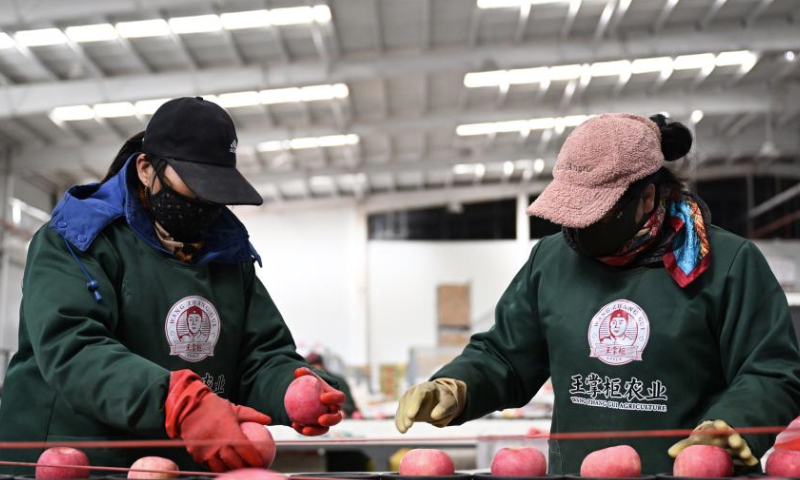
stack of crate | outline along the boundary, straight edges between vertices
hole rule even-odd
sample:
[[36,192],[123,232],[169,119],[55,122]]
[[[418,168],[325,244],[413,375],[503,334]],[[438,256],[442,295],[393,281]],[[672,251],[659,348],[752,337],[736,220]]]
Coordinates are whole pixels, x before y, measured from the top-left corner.
[[437,293],[437,308],[438,318],[437,333],[439,346],[451,346],[462,347],[467,344],[470,336],[471,323],[470,284],[443,284],[438,286]]

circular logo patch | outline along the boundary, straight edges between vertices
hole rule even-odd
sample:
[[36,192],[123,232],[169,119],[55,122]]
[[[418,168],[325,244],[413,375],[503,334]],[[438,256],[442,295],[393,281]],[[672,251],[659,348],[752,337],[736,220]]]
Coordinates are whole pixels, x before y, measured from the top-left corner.
[[190,362],[199,362],[214,354],[214,350],[220,331],[220,321],[218,313],[214,306],[205,298],[197,296],[189,296],[180,300],[172,306],[167,316],[165,326],[166,334],[170,347],[170,355],[174,355]]
[[629,300],[621,299],[605,305],[591,320],[588,332],[588,339],[591,350],[590,356],[610,365],[622,365],[635,361],[641,361],[643,352],[648,341],[650,330],[649,320],[642,308]]

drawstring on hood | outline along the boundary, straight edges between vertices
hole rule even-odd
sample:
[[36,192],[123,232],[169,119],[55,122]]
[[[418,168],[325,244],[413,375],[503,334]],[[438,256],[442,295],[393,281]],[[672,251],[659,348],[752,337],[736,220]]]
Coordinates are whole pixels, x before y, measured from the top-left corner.
[[99,303],[102,301],[102,296],[99,291],[99,282],[93,279],[73,250],[68,240],[64,239],[65,244],[78,265],[81,269],[88,280],[86,284],[86,288],[94,295],[95,300]]

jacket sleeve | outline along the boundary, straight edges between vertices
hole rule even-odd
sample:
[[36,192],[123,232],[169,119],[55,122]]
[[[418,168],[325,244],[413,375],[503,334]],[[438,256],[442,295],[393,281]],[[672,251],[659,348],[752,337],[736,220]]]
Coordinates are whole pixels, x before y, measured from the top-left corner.
[[256,276],[253,264],[247,266],[245,272],[247,286],[246,295],[247,309],[239,364],[240,380],[240,402],[272,417],[273,424],[292,425],[284,406],[284,396],[289,385],[294,379],[294,371],[299,367],[306,367],[316,372],[332,386],[337,387],[337,383],[324,373],[310,367],[296,351],[296,347],[290,331],[263,284]]
[[145,435],[164,434],[164,416],[163,407],[169,385],[169,372],[156,364],[131,352],[115,338],[114,333],[119,317],[116,288],[109,272],[118,269],[120,265],[112,249],[96,248],[97,243],[108,242],[102,235],[95,240],[95,244],[86,254],[73,247],[74,253],[92,277],[99,282],[102,301],[98,303],[86,287],[87,279],[62,238],[46,225],[37,234],[30,245],[23,282],[23,294],[21,310],[22,325],[27,331],[38,367],[46,383],[75,411],[112,427]]
[[515,277],[499,301],[495,313],[495,325],[486,332],[473,335],[463,352],[450,363],[437,372],[432,378],[452,378],[464,381],[467,386],[467,400],[464,412],[450,424],[457,425],[503,408],[524,406],[549,378],[548,344],[539,323],[537,301],[538,275],[534,273],[533,265],[541,240],[534,248],[528,261]]
[[[778,283],[761,253],[752,243],[746,242],[738,251],[727,275],[719,327],[719,350],[722,368],[728,388],[712,403],[704,418],[710,420],[722,419],[733,427],[785,426],[800,413],[800,358],[794,329],[785,294]],[[774,443],[774,435],[744,435],[755,456],[762,456]]]

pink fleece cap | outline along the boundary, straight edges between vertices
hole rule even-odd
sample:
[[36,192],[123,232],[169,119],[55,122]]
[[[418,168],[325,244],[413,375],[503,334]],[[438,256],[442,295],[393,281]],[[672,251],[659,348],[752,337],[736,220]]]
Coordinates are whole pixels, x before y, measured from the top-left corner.
[[529,215],[540,217],[559,225],[574,228],[584,228],[597,222],[610,211],[632,183],[658,171],[665,161],[661,148],[661,136],[659,128],[654,122],[644,116],[622,113],[608,113],[588,120],[576,128],[567,138],[559,153],[553,172],[554,179],[534,202],[526,209]]

